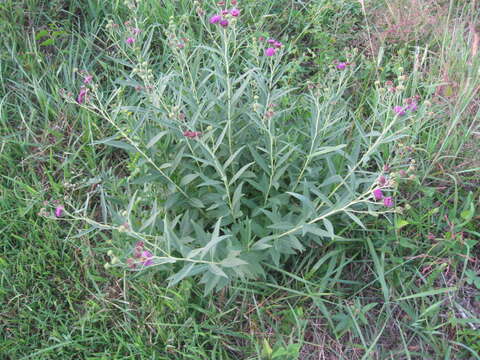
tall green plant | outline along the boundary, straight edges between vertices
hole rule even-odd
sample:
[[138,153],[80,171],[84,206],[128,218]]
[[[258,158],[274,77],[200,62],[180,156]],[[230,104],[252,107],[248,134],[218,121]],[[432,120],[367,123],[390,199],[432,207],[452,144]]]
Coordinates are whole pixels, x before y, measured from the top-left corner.
[[87,84],[82,90],[82,98],[77,98],[78,105],[99,115],[116,130],[116,135],[96,142],[121,148],[129,154],[131,171],[127,184],[134,194],[124,208],[115,201],[103,200],[105,222],[100,223],[71,211],[71,216],[86,221],[95,228],[120,231],[112,264],[138,270],[154,267],[172,271],[170,286],[189,276],[200,276],[206,292],[224,287],[232,278],[253,278],[264,274],[263,264],[279,264],[311,247],[343,239],[338,233],[352,222],[363,228],[362,216],[382,212],[372,195],[378,175],[379,153],[389,143],[404,135],[405,120],[378,104],[374,106],[368,131],[358,123],[348,104],[349,79],[355,70],[346,67],[331,70],[321,86],[313,84],[306,93],[284,86],[281,80],[288,68],[289,46],[274,40],[252,39],[240,16],[229,13],[209,20],[202,14],[194,20],[201,23],[209,39],[204,43],[188,42],[182,29],[172,22],[163,35],[165,40],[161,55],[173,62],[167,70],[158,71],[151,40],[158,35],[156,26],[146,29],[135,28],[142,21],[134,20],[123,26],[110,25],[112,38],[118,49],[114,60],[126,69],[114,83],[115,87],[108,96],[97,85]]

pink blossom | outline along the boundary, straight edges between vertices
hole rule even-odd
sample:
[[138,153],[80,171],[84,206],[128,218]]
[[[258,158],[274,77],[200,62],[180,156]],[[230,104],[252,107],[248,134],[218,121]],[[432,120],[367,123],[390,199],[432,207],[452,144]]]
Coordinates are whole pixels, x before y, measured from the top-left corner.
[[150,252],[146,250],[143,250],[140,257],[140,262],[141,262],[143,266],[149,266],[153,264],[153,254]]
[[274,48],[270,48],[272,47],[268,48],[265,51],[265,56],[271,57],[271,56],[275,55],[276,51],[276,49]]
[[63,215],[64,207],[61,205],[60,205],[56,207],[55,212],[54,212],[56,217],[58,218],[62,216]]
[[202,133],[201,132],[191,131],[188,130],[183,132],[183,135],[188,138],[193,139],[198,137],[201,136]]
[[80,91],[77,97],[77,103],[80,104],[84,103],[88,89],[82,86],[80,89]]
[[226,19],[222,19],[224,20],[220,21],[220,25],[225,28],[228,27],[229,23],[230,22]]
[[263,41],[265,41],[265,37],[261,36],[257,39],[262,42]]
[[348,63],[343,62],[339,62],[336,67],[336,68],[340,70],[344,70],[346,68],[347,64]]
[[87,84],[91,82],[93,78],[93,76],[92,75],[88,75],[84,78],[83,83],[86,84]]
[[178,43],[177,46],[179,49],[183,49],[185,46],[185,44],[183,43]]
[[214,24],[219,23],[222,19],[221,15],[217,14],[215,15],[213,15],[209,20],[210,24]]
[[229,10],[222,10],[221,13],[224,17],[226,15],[229,14]]
[[275,41],[273,45],[274,45],[275,48],[281,48],[283,44],[279,41]]
[[133,35],[138,35],[141,31],[141,29],[137,28],[133,28],[132,31]]
[[240,15],[240,10],[236,8],[234,8],[230,10],[230,14],[234,17],[236,17]]
[[383,200],[384,206],[388,207],[392,207],[394,206],[394,202],[392,197],[385,197]]
[[231,3],[234,7],[235,6],[237,5],[237,0],[232,0]]
[[404,107],[396,105],[393,109],[395,113],[399,116],[402,116],[406,114],[406,109]]
[[272,38],[271,38],[267,40],[268,43],[273,45],[274,43],[275,45],[276,40]]
[[377,189],[373,190],[373,193],[375,200],[382,200],[383,198],[383,194],[381,189],[379,188],[375,188]]
[[382,175],[378,178],[378,184],[382,187],[386,185],[387,181],[386,177]]
[[133,37],[129,37],[126,39],[126,43],[130,45],[134,43],[135,42],[135,38]]
[[135,260],[132,258],[128,258],[126,261],[128,267],[132,269],[136,268]]

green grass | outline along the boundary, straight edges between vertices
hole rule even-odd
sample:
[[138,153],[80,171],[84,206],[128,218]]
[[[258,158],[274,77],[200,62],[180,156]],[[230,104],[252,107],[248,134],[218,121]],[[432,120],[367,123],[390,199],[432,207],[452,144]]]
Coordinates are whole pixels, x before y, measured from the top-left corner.
[[[67,99],[70,91],[75,98],[82,79],[78,69],[92,73],[107,99],[130,69],[118,60],[119,48],[113,47],[106,25],[109,19],[121,23],[134,17],[125,4],[117,1],[108,6],[98,1],[4,1],[0,5],[0,27],[4,44],[0,54],[0,359],[254,359],[480,359],[478,332],[480,328],[479,231],[480,165],[477,159],[479,123],[478,96],[480,60],[468,62],[472,38],[463,34],[464,23],[479,20],[468,4],[449,3],[449,28],[417,43],[386,46],[382,58],[361,54],[370,45],[358,34],[377,31],[369,13],[348,1],[241,1],[246,26],[256,36],[279,36],[291,47],[281,86],[295,88],[280,106],[294,106],[293,116],[300,119],[310,110],[293,96],[309,91],[307,84],[319,84],[322,99],[330,99],[326,87],[334,87],[337,81],[328,68],[334,60],[352,57],[358,69],[345,76],[345,101],[350,119],[372,132],[382,128],[390,110],[385,108],[417,93],[433,105],[420,107],[416,116],[400,126],[407,136],[384,146],[365,165],[365,171],[375,173],[377,164],[390,164],[396,172],[409,171],[398,179],[396,201],[402,205],[394,214],[374,216],[359,214],[365,230],[352,220],[335,219],[336,238],[283,258],[279,265],[265,261],[265,276],[233,281],[226,287],[206,295],[199,277],[190,277],[171,287],[166,286],[175,268],[150,269],[136,273],[122,267],[103,266],[110,261],[109,250],[127,247],[127,241],[119,231],[91,229],[80,218],[114,223],[109,209],[124,210],[135,193],[144,198],[134,213],[145,220],[141,209],[150,209],[149,194],[161,194],[162,189],[135,184],[135,171],[143,171],[140,156],[98,142],[133,128],[135,115],[119,114],[117,128],[97,112],[86,111]],[[142,55],[157,74],[206,66],[186,62],[175,67],[166,36],[167,29],[188,38],[190,46],[203,44],[210,36],[196,19],[194,1],[143,1],[134,16],[145,21],[141,28],[154,30],[149,51]],[[403,74],[407,75],[401,95],[376,90]],[[145,102],[135,91],[124,87],[118,106]],[[67,204],[77,217],[54,218],[55,204]],[[448,74],[448,92],[435,96],[438,86],[445,82]],[[197,83],[185,71],[180,79],[186,86]],[[166,150],[175,139],[166,137],[157,146]],[[353,128],[346,128],[345,138],[353,144]],[[282,141],[294,141],[296,134],[291,130]],[[241,74],[241,62],[234,62],[232,71]],[[134,135],[151,135],[143,128]]]

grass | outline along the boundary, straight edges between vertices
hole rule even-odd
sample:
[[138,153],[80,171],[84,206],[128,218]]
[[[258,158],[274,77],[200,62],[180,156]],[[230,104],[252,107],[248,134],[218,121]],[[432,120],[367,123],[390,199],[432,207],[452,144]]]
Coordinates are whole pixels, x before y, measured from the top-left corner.
[[[336,100],[348,110],[344,118],[370,132],[385,128],[390,109],[386,107],[418,94],[423,102],[415,116],[391,127],[406,136],[383,145],[361,169],[375,174],[377,165],[389,164],[397,174],[396,212],[377,216],[358,215],[363,228],[349,218],[334,219],[335,238],[321,243],[310,242],[307,250],[274,262],[264,261],[265,275],[230,282],[228,286],[205,295],[199,277],[190,277],[169,288],[167,278],[175,274],[175,267],[132,272],[128,268],[104,265],[112,260],[109,251],[129,247],[121,232],[113,230],[98,231],[71,217],[55,218],[51,211],[57,204],[68,204],[77,218],[93,219],[103,223],[114,222],[110,208],[119,214],[135,195],[143,198],[132,212],[145,221],[146,215],[137,208],[150,209],[152,193],[160,199],[165,188],[143,185],[134,181],[145,166],[138,154],[107,145],[118,138],[119,129],[128,136],[149,137],[151,128],[134,128],[136,115],[124,110],[111,124],[101,113],[84,109],[74,103],[83,70],[94,75],[104,100],[113,94],[131,66],[120,61],[123,39],[113,46],[108,19],[118,23],[139,18],[143,29],[153,29],[149,50],[130,61],[145,60],[156,75],[178,71],[183,88],[195,87],[199,94],[166,94],[169,107],[181,100],[194,102],[205,90],[189,70],[201,74],[208,61],[174,63],[175,53],[168,41],[168,34],[188,38],[187,46],[203,45],[211,36],[196,18],[197,4],[189,0],[160,2],[143,0],[133,14],[123,2],[23,1],[0,3],[0,28],[5,39],[0,55],[0,173],[0,358],[11,359],[378,359],[478,359],[480,319],[479,241],[480,164],[477,159],[479,128],[478,79],[479,59],[471,57],[473,34],[464,32],[467,24],[479,22],[474,3],[437,1],[446,10],[438,31],[421,38],[414,32],[405,39],[376,45],[375,35],[383,31],[372,10],[348,1],[268,1],[259,3],[247,0],[239,4],[246,27],[256,37],[270,34],[288,42],[289,51],[280,86],[295,88],[279,101],[298,120],[311,110],[298,96],[314,88],[326,103],[339,78],[331,65],[334,60],[351,61],[348,72],[340,73],[346,92]],[[114,102],[146,104],[146,100],[126,86]],[[158,141],[159,152],[167,151],[176,138],[167,136]],[[347,143],[355,143],[354,128],[345,124]],[[231,72],[237,76],[243,71],[241,62],[232,62]],[[390,1],[387,8],[379,2],[376,11],[395,12]],[[281,142],[294,141],[297,135],[290,129]],[[239,33],[245,43],[251,43],[250,35]],[[401,87],[394,94],[388,91],[389,86]],[[313,161],[303,172],[314,169]],[[144,122],[153,127],[154,118]]]

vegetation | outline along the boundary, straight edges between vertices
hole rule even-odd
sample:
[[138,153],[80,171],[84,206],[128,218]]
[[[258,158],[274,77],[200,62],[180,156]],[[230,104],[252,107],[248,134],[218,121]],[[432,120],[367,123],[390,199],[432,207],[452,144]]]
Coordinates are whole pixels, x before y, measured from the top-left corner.
[[6,0],[0,3],[0,26],[4,45],[0,51],[0,316],[0,359],[480,359],[480,241],[479,76],[480,10],[476,1],[402,0],[370,2],[346,0],[288,1],[253,1],[133,0],[106,2],[95,0]]

